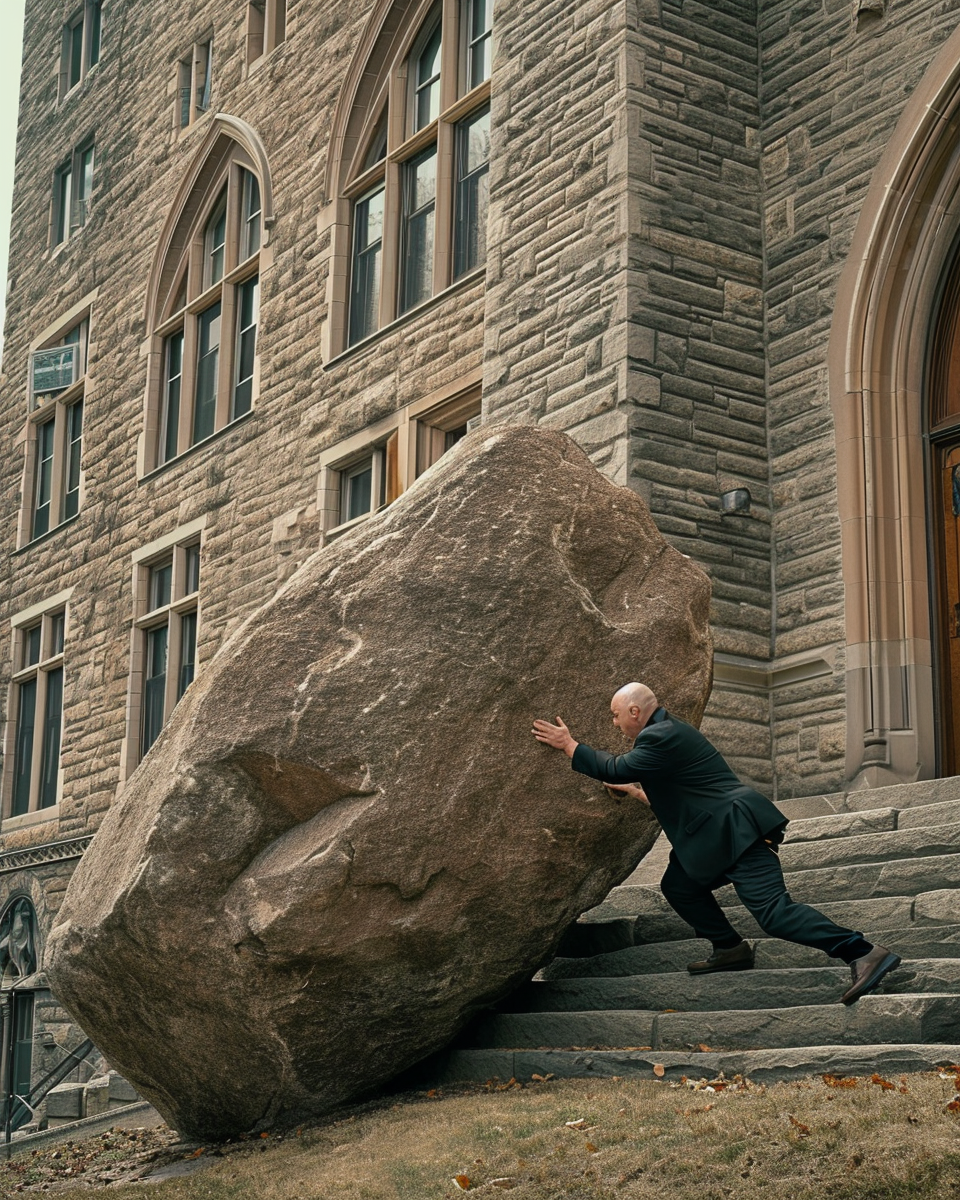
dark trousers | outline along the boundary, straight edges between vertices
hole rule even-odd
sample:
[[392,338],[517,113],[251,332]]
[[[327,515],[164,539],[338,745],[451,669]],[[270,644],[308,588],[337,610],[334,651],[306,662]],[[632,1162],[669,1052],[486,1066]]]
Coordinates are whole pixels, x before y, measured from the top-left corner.
[[698,936],[709,940],[716,950],[735,947],[742,940],[728,920],[713,894],[714,889],[731,882],[740,900],[767,935],[781,939],[818,948],[831,956],[849,962],[869,952],[870,945],[861,934],[837,925],[813,907],[793,901],[787,892],[778,853],[767,843],[760,839],[741,855],[727,871],[708,884],[700,884],[689,877],[672,851],[660,887],[669,904],[694,929]]

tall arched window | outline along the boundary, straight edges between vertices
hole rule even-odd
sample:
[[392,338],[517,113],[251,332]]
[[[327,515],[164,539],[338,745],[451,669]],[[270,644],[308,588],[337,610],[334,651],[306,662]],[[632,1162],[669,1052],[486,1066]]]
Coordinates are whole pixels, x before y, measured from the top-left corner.
[[248,152],[231,138],[221,137],[205,160],[194,185],[179,206],[180,217],[167,240],[162,260],[155,269],[152,323],[154,361],[150,379],[145,470],[160,467],[250,412],[258,389],[257,335],[263,208],[260,169]]
[[346,173],[344,193],[351,206],[348,259],[347,319],[338,339],[342,347],[357,343],[485,264],[490,142],[490,81],[492,49],[492,0],[443,0],[424,11],[424,5],[390,45],[390,58],[381,65],[378,93],[365,107],[365,124],[355,141],[357,151]]

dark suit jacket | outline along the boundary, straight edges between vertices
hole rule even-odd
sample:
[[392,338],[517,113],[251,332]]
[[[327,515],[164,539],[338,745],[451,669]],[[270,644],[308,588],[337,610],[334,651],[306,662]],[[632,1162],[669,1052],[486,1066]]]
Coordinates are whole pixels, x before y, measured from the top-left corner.
[[694,727],[660,707],[637,736],[632,750],[618,756],[580,744],[571,759],[574,770],[607,783],[640,782],[681,866],[691,878],[702,883],[712,882],[760,837],[775,837],[788,821],[769,799],[740,781],[714,746]]

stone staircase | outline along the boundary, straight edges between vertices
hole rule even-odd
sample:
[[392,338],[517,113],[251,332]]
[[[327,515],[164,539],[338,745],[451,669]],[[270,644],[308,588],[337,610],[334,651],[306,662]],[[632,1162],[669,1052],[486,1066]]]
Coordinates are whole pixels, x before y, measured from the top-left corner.
[[[427,1066],[434,1081],[529,1079],[532,1074],[573,1077],[636,1074],[652,1078],[654,1065],[668,1078],[743,1074],[759,1082],[827,1072],[837,1075],[904,1072],[960,1061],[960,778],[792,801],[780,805],[791,820],[781,854],[790,894],[901,954],[903,961],[876,992],[847,1008],[837,1001],[849,982],[849,968],[814,950],[766,938],[728,886],[716,894],[739,932],[757,944],[755,969],[691,977],[684,965],[711,952],[669,908],[656,887],[669,849],[661,840],[632,876],[577,925],[589,957],[558,957],[531,982],[472,1023],[454,1046]],[[624,948],[589,954],[612,939]]]

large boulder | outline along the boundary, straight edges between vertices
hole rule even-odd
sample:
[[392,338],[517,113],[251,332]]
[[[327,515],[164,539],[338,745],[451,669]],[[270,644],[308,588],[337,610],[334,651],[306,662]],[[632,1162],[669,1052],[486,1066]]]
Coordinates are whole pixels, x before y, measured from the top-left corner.
[[108,814],[73,878],[47,950],[54,991],[112,1064],[180,1131],[210,1139],[320,1113],[377,1086],[445,1044],[480,1007],[493,1003],[547,961],[567,925],[628,874],[659,832],[648,809],[570,771],[569,761],[531,737],[532,718],[564,715],[580,738],[615,747],[608,706],[615,687],[636,677],[648,681],[672,709],[698,722],[712,680],[707,578],[661,538],[639,496],[604,479],[568,437],[523,426],[477,431],[449,453],[392,506],[320,551],[205,664],[161,736]]

